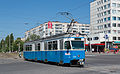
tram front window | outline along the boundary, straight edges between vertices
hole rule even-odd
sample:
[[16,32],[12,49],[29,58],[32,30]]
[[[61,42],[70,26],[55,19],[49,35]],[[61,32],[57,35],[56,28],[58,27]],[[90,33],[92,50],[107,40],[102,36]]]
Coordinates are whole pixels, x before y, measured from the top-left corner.
[[65,49],[71,49],[70,41],[65,41]]
[[72,45],[72,49],[83,49],[84,47],[84,41],[71,41]]

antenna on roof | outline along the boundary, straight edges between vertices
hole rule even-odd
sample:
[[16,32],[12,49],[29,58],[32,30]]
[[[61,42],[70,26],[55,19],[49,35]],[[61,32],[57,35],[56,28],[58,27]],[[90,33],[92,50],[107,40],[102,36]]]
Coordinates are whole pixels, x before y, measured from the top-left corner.
[[74,22],[74,20],[71,13],[67,12],[60,12],[56,13],[59,14],[71,20],[71,22],[69,26],[68,24],[68,28],[66,32],[66,33],[70,33],[70,30],[69,30]]

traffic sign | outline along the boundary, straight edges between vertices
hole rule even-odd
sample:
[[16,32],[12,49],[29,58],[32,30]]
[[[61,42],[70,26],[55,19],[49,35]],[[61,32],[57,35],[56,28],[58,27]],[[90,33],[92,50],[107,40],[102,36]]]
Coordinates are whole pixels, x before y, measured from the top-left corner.
[[109,38],[108,35],[105,35],[104,38],[107,39]]

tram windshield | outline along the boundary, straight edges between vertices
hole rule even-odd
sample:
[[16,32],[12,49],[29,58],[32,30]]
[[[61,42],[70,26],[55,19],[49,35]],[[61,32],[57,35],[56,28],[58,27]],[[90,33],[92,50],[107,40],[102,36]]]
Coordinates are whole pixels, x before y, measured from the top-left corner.
[[72,47],[72,49],[84,49],[84,41],[71,41]]

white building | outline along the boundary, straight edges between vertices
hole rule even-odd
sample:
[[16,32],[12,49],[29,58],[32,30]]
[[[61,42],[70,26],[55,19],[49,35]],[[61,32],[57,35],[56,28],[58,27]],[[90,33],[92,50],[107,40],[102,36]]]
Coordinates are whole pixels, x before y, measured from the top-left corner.
[[[107,41],[106,46],[110,45],[111,46],[115,44],[116,43],[120,43],[120,0],[94,0],[94,1],[90,3],[90,28],[91,32],[89,37],[93,38],[92,39],[91,43],[93,44],[98,43],[105,43],[106,40],[106,43]],[[105,37],[106,34],[109,38],[107,39],[103,38]]]
[[[45,37],[50,36],[50,31],[51,33],[51,35],[55,35],[61,33],[65,33],[67,31],[68,25],[71,23],[66,23],[56,22],[52,22],[52,29],[48,29],[48,22],[47,22],[43,24],[41,24],[41,25],[31,29],[30,30],[25,32],[25,39],[27,39],[30,35],[34,34],[38,35],[42,38]],[[90,29],[89,24],[81,24],[77,22],[75,22],[72,26],[72,32],[79,32],[83,34],[89,34]]]

